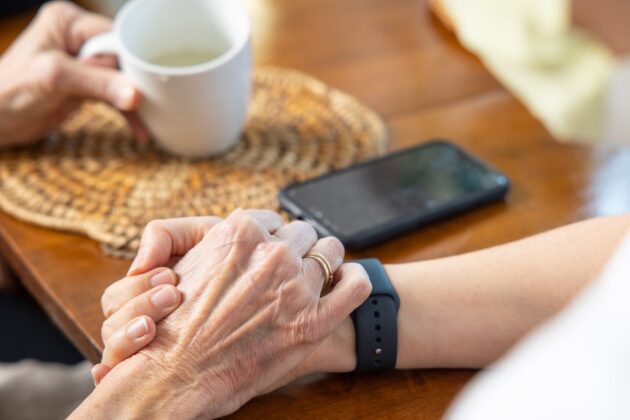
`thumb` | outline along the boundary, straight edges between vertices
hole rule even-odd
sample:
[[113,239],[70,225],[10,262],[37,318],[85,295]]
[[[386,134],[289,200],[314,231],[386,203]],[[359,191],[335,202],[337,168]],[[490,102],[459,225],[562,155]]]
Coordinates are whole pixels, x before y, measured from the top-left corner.
[[[158,267],[167,266],[171,257],[183,256],[187,253],[201,241],[209,230],[222,221],[222,219],[214,216],[191,217],[152,221],[145,228],[138,253],[128,272],[129,276],[141,274]],[[245,212],[254,218],[270,232],[274,232],[282,226],[283,222],[280,216],[271,210],[246,210]]]
[[372,286],[368,276],[365,270],[361,265],[354,263],[345,263],[337,272],[334,277],[339,280],[331,292],[327,295],[321,298],[318,310],[319,324],[322,328],[324,336],[330,334],[335,328],[370,296]]
[[53,89],[65,95],[80,98],[102,100],[123,111],[131,111],[137,108],[141,99],[141,95],[131,82],[126,79],[119,71],[113,69],[94,66],[77,60],[65,55],[56,55],[50,70],[54,75],[52,79]]
[[130,267],[128,275],[137,275],[161,266],[167,266],[171,257],[183,256],[201,241],[207,232],[218,223],[222,221],[219,217],[203,216],[152,221],[145,228],[138,253]]

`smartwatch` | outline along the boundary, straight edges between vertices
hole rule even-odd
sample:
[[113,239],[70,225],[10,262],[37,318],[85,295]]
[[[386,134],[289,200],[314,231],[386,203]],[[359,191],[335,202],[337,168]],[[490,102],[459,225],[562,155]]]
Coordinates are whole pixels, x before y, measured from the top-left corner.
[[395,290],[382,265],[376,258],[352,261],[364,267],[372,284],[372,291],[370,297],[351,314],[355,329],[357,364],[355,372],[370,372],[391,369],[395,368],[397,355],[397,316],[400,304],[399,297]]

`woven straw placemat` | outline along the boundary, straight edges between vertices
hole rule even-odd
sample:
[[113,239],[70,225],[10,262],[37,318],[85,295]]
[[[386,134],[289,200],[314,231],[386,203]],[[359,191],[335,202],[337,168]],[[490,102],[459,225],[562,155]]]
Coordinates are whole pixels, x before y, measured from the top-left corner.
[[190,161],[170,156],[151,146],[141,146],[134,141],[122,116],[102,103],[86,103],[43,143],[31,148],[10,150],[0,153],[0,207],[8,213],[23,220],[43,226],[83,233],[103,244],[107,253],[118,256],[132,256],[137,249],[144,226],[153,219],[202,215],[225,216],[236,208],[269,208],[278,210],[277,192],[291,182],[307,179],[383,153],[387,145],[387,133],[382,120],[373,112],[352,98],[302,73],[286,69],[267,68],[256,71],[249,118],[240,142],[222,157],[201,161]]

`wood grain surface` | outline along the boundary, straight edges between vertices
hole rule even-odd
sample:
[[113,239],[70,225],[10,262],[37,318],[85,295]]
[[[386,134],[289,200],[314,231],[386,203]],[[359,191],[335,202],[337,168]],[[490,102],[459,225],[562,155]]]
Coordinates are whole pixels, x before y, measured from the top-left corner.
[[[478,60],[461,48],[452,34],[435,19],[423,0],[246,0],[254,25],[254,48],[256,65],[286,66],[303,71],[362,100],[385,118],[391,133],[391,149],[397,149],[437,137],[448,138],[496,166],[510,177],[514,187],[505,203],[495,204],[348,257],[375,256],[389,263],[448,256],[499,244],[592,216],[630,210],[630,193],[618,180],[629,179],[629,157],[622,154],[557,143],[529,113],[491,77]],[[91,361],[98,360],[102,345],[98,333],[103,319],[98,301],[105,287],[123,275],[129,262],[104,257],[96,243],[80,236],[33,227],[0,213],[0,251],[41,305]],[[233,418],[410,418],[437,419],[475,372],[428,370],[389,373],[375,376],[319,375],[303,379],[246,405]],[[33,13],[3,20],[0,25],[0,48],[6,48],[28,21]],[[98,9],[98,0],[87,3]]]

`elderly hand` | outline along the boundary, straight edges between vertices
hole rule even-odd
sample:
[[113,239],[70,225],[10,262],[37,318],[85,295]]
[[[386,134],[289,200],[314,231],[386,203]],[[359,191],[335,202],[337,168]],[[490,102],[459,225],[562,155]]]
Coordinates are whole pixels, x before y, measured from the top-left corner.
[[[178,281],[177,275],[171,270],[161,266],[172,265],[173,261],[183,256],[201,241],[208,231],[223,220],[217,217],[207,216],[154,221],[149,223],[145,229],[140,250],[126,277],[110,285],[105,291],[101,299],[101,306],[106,319],[101,330],[102,339],[105,346],[101,362],[92,368],[92,375],[96,385],[120,362],[136,353],[150,343],[155,335],[155,324],[173,311],[181,301],[179,291],[174,287]],[[274,212],[263,210],[249,210],[245,212],[273,231],[283,223]],[[141,269],[135,269],[134,265],[139,267],[152,267]],[[146,253],[147,260],[142,256]]]
[[107,318],[101,329],[102,340],[105,345],[101,363],[94,366],[92,370],[92,376],[96,385],[119,363],[128,358],[152,342],[156,332],[156,323],[174,311],[181,302],[181,294],[176,287],[178,280],[177,276],[170,268],[159,268],[140,275],[127,277],[111,285],[105,292],[102,298],[103,312]]
[[[106,17],[86,12],[71,3],[61,2],[51,2],[44,6],[31,24],[0,59],[0,146],[27,144],[38,141],[65,119],[68,114],[78,106],[82,99],[93,99],[105,101],[122,111],[134,111],[140,103],[140,95],[133,85],[116,70],[116,60],[111,57],[82,61],[75,58],[81,47],[88,38],[110,29],[112,23]],[[147,133],[135,117],[128,115],[136,137],[143,142],[148,139]]]
[[[250,214],[240,210],[211,228],[174,268],[180,279],[179,288],[185,298],[181,306],[160,324],[154,341],[135,356],[121,363],[105,378],[97,389],[95,398],[114,392],[117,381],[134,381],[134,389],[141,385],[143,398],[125,402],[126,414],[136,409],[145,413],[176,414],[181,417],[199,416],[214,417],[229,414],[253,397],[282,382],[322,344],[325,340],[370,293],[370,284],[366,274],[360,266],[351,264],[337,274],[337,282],[331,293],[320,299],[324,278],[322,269],[314,260],[302,258],[309,250],[326,256],[335,272],[343,261],[343,249],[338,241],[330,238],[318,241],[314,231],[307,223],[297,222],[281,227],[281,219],[269,219],[266,225]],[[117,394],[116,401],[126,396]]]
[[[177,305],[181,300],[174,297],[179,292],[173,287],[173,293],[166,292],[164,284],[177,285],[177,275],[168,269],[155,267],[168,264],[174,258],[181,257],[197,244],[213,226],[222,221],[220,218],[208,216],[153,221],[147,226],[143,236],[141,250],[130,271],[130,275],[109,286],[102,296],[102,308],[107,319],[102,328],[102,337],[105,347],[101,363],[94,366],[92,376],[97,385],[117,364],[139,351],[153,340],[155,333],[155,324],[176,309]],[[356,362],[354,356],[354,328],[351,321],[348,317],[329,335],[318,349],[284,377],[266,391],[271,391],[297,378],[313,372],[346,372],[354,369]],[[251,210],[246,212],[271,230],[276,230],[281,222],[275,213],[263,210]],[[358,270],[351,264],[346,264],[341,266],[336,275],[339,279]],[[152,298],[159,293],[173,298],[167,301]],[[326,239],[329,246],[339,246],[334,239]]]

